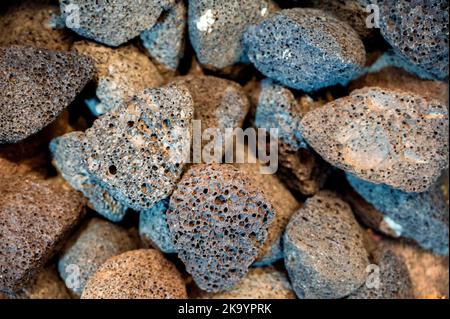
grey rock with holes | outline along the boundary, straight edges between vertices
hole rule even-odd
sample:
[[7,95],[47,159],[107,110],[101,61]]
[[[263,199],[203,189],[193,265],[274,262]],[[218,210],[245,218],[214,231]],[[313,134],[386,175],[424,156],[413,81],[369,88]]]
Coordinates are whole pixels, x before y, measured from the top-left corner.
[[272,6],[268,0],[193,0],[189,1],[188,18],[189,34],[192,45],[196,53],[197,58],[201,64],[208,68],[217,69],[221,69],[242,61],[246,61],[243,42],[243,35],[246,29],[249,25],[258,23],[268,16]]
[[372,87],[352,91],[349,96],[341,98],[309,112],[302,119],[302,133],[308,144],[328,162],[365,180],[375,183],[383,183],[407,192],[424,192],[438,179],[442,170],[448,167],[448,137],[449,129],[447,108],[442,101],[426,98],[410,92]]
[[77,95],[94,76],[94,70],[92,62],[88,57],[71,52],[65,52],[21,46],[0,47],[0,95],[0,144],[7,143],[16,143],[37,132],[55,120],[60,113],[74,100]]
[[259,24],[248,28],[245,34],[244,39],[249,59],[260,72],[286,86],[305,91],[314,91],[322,88],[339,84],[345,85],[360,73],[365,61],[365,51],[364,46],[358,35],[348,24],[321,10],[305,8],[296,8],[279,11]]
[[91,177],[86,168],[86,162],[83,156],[84,132],[72,132],[56,138],[51,141],[49,146],[53,159],[53,163],[65,180],[75,189],[83,193],[88,201],[88,205],[98,213],[111,221],[116,222],[121,221],[124,217],[127,211],[128,207],[118,201],[94,179]]
[[172,196],[167,214],[167,219],[173,243],[178,252],[178,257],[182,260],[198,287],[209,292],[217,292],[226,290],[233,287],[245,276],[249,268],[256,258],[267,237],[268,227],[273,218],[274,212],[271,206],[261,191],[255,187],[251,177],[229,164],[199,164],[191,167],[183,176]]
[[148,209],[171,194],[183,171],[184,165],[188,159],[191,140],[191,122],[193,115],[193,102],[188,90],[184,87],[173,85],[154,89],[146,89],[123,104],[98,118],[91,127],[85,133],[84,157],[89,174],[118,201],[138,211]]
[[176,70],[180,61],[183,57],[185,48],[185,40],[187,20],[187,10],[183,1],[179,0],[169,11],[163,14],[162,18],[151,28],[146,30],[140,34],[140,37],[144,46],[152,58],[170,70]]
[[93,218],[83,228],[68,240],[64,248],[58,261],[58,270],[61,277],[65,282],[68,289],[77,296],[80,297],[83,290],[88,280],[107,259],[127,251],[132,250],[137,248],[137,244],[130,234],[124,229],[101,219]]
[[294,290],[299,298],[341,298],[351,294],[364,284],[366,277],[366,268],[369,263],[367,253],[364,247],[362,232],[354,217],[350,206],[330,191],[321,191],[306,201],[304,206],[293,215],[286,229],[284,239],[285,264]]
[[118,0],[106,1],[84,0],[61,0],[60,5],[61,13],[65,22],[67,27],[82,36],[110,46],[118,46],[136,37],[142,32],[155,24],[163,11],[168,8],[175,2],[172,0],[157,0],[135,1]]
[[449,220],[448,207],[443,193],[437,184],[423,193],[408,193],[388,186],[383,184],[374,184],[360,179],[350,174],[347,174],[347,179],[355,190],[382,215],[383,225],[396,235],[412,239],[416,241],[419,245],[438,254],[444,255],[448,255],[449,237]]
[[380,31],[387,42],[392,45],[395,51],[411,64],[427,73],[432,75],[437,79],[444,79],[448,77],[449,67],[449,31],[448,27],[449,21],[449,5],[447,0],[418,0],[413,2],[404,0],[385,0],[380,3]]

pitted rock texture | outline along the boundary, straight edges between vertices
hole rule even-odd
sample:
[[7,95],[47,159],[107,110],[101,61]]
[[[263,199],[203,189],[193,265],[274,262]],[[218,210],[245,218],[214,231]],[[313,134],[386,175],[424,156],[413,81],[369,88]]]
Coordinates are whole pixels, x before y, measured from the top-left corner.
[[248,57],[258,70],[268,77],[273,79],[289,87],[305,91],[314,91],[322,88],[339,84],[345,84],[359,74],[365,62],[365,49],[357,33],[347,24],[338,20],[334,16],[317,9],[296,8],[279,11],[258,25],[249,27],[245,35],[245,43],[248,48]]
[[141,33],[140,37],[144,46],[147,50],[151,57],[170,70],[176,70],[180,61],[183,57],[185,49],[185,41],[187,21],[187,10],[183,0],[178,0],[170,10],[162,15],[156,24],[152,28],[148,29]]
[[366,277],[366,268],[369,263],[367,253],[364,247],[362,232],[354,217],[350,206],[334,194],[328,191],[321,191],[306,201],[304,206],[293,215],[286,229],[284,239],[285,265],[295,292],[299,298],[341,298],[351,294],[364,284]]
[[330,163],[363,179],[375,183],[383,183],[407,192],[424,192],[438,179],[442,170],[448,167],[448,132],[448,109],[438,100],[430,100],[414,93],[372,87],[354,91],[347,97],[341,98],[309,112],[302,119],[303,136],[311,147]]
[[263,164],[260,162],[252,151],[245,147],[245,158],[247,162],[242,164],[236,163],[233,165],[245,174],[252,177],[253,185],[263,193],[271,205],[274,211],[274,217],[268,229],[267,239],[261,248],[256,263],[259,265],[267,265],[283,258],[283,254],[281,241],[285,229],[291,217],[300,206],[300,204],[275,174],[263,174]]
[[141,249],[127,252],[111,258],[107,260],[89,280],[83,292],[81,299],[187,299],[186,287],[181,275],[173,264],[164,258],[163,254],[153,249]]
[[169,86],[155,89],[147,89],[134,97],[129,101],[98,118],[91,127],[85,133],[84,156],[89,174],[122,203],[138,211],[149,209],[159,201],[170,196],[183,171],[184,165],[188,160],[191,141],[191,122],[193,114],[193,104],[191,96],[186,88],[178,86]]
[[324,184],[328,174],[328,169],[323,161],[310,151],[306,142],[303,138],[301,131],[301,120],[305,113],[322,105],[320,102],[314,100],[308,96],[303,96],[298,100],[288,88],[275,83],[269,79],[264,79],[254,91],[252,94],[252,101],[256,106],[254,126],[258,128],[265,128],[268,132],[272,128],[277,128],[279,141],[279,168],[278,173],[289,187],[306,195],[314,195]]
[[213,69],[222,69],[231,66],[236,63],[247,61],[243,41],[243,36],[246,29],[249,25],[256,24],[266,18],[272,10],[273,5],[267,0],[194,0],[189,2],[188,14],[189,18],[188,22],[190,39],[198,60],[203,66]]
[[296,299],[295,293],[293,291],[286,274],[279,271],[272,267],[265,267],[263,268],[254,268],[250,269],[246,276],[234,287],[231,290],[219,293],[208,293],[202,292],[195,298],[202,299]]
[[94,115],[101,115],[109,110],[117,107],[131,98],[131,97],[147,88],[157,87],[163,84],[163,79],[148,57],[135,46],[130,45],[114,49],[95,43],[84,41],[80,41],[73,44],[73,49],[77,52],[91,57],[95,64],[98,75],[98,82],[96,94],[102,105],[96,107],[96,111]]
[[449,299],[449,256],[439,256],[422,249],[413,243],[411,243],[401,240],[383,240],[382,244],[399,256],[404,260],[408,268],[414,291],[415,298],[428,299]]
[[[414,240],[421,246],[438,254],[447,255],[449,242],[449,231],[448,227],[449,219],[448,207],[443,194],[437,185],[424,192],[420,193],[408,193],[395,189],[383,184],[374,184],[360,179],[350,174],[347,174],[347,179],[356,191],[384,217],[382,218],[384,227],[389,229],[389,234],[393,233],[397,236],[403,236]],[[383,231],[383,228],[377,230]]]
[[87,198],[89,206],[98,213],[108,219],[115,222],[121,221],[126,214],[128,207],[115,199],[111,193],[100,185],[100,183],[90,176],[87,170],[87,165],[83,155],[84,132],[76,131],[63,135],[52,140],[49,145],[53,160],[53,164],[57,169],[65,180],[75,189],[81,192]]
[[0,92],[4,92],[0,98],[0,143],[15,143],[37,132],[49,124],[74,100],[76,96],[92,78],[94,70],[91,60],[84,56],[73,53],[60,52],[46,49],[36,49],[31,47],[11,46],[0,48]]
[[56,270],[54,267],[49,266],[45,268],[37,274],[25,288],[20,289],[18,293],[13,297],[19,299],[71,299],[70,294],[69,294],[63,281],[60,279]]
[[184,263],[188,272],[192,274],[194,280],[200,288],[209,292],[218,292],[231,288],[241,280],[247,272],[249,267],[255,260],[267,237],[267,230],[273,218],[274,212],[266,197],[252,183],[251,177],[241,172],[230,164],[199,164],[191,167],[183,176],[171,198],[167,218],[170,232],[179,257]]
[[260,84],[260,91],[257,103],[254,125],[259,128],[264,128],[268,130],[272,128],[278,128],[278,137],[293,150],[297,150],[300,148],[308,148],[302,136],[300,123],[302,116],[302,110],[293,93],[287,88],[281,85],[275,83],[270,79],[264,79]]
[[368,73],[349,84],[349,90],[352,91],[355,89],[361,89],[365,87],[378,87],[388,89],[398,89],[404,91],[409,91],[428,98],[441,100],[443,104],[449,106],[449,87],[448,83],[441,81],[423,80],[404,70],[397,67],[390,66],[379,69],[379,71]]
[[[366,284],[362,286],[354,293],[347,298],[352,299],[414,299],[414,293],[412,284],[408,269],[402,257],[387,249],[381,248],[374,257],[374,265],[378,266],[376,274],[372,273],[374,275],[379,277],[379,286],[369,286]],[[374,266],[373,269],[377,269]]]
[[82,36],[110,46],[116,47],[136,37],[145,30],[152,27],[157,21],[163,10],[168,8],[175,1],[171,0],[157,0],[135,1],[118,0],[106,1],[82,0],[60,0],[60,6],[61,12],[67,28],[71,29]]
[[172,243],[172,242],[167,221],[166,213],[169,206],[169,198],[162,200],[149,209],[140,212],[139,223],[139,233],[142,240],[146,245],[151,246],[165,253],[175,253],[176,250]]
[[74,130],[74,126],[76,126],[84,129],[86,127],[82,125],[85,121],[81,118],[74,119],[75,115],[72,119],[68,110],[66,108],[53,122],[37,133],[17,143],[0,145],[0,156],[8,160],[17,164],[22,172],[33,172],[39,174],[43,177],[48,177],[53,175],[55,171],[50,172],[51,168],[49,161],[50,156],[48,146],[50,141],[57,136],[60,136]]
[[[206,129],[212,129],[217,133],[221,133],[222,139],[217,136],[217,141],[221,141],[225,149],[230,146],[224,138],[226,128],[241,128],[250,107],[249,101],[243,89],[238,83],[212,76],[185,76],[183,77],[178,77],[172,82],[187,87],[194,101],[194,120],[200,120],[202,133]],[[211,141],[206,139],[202,141],[202,148]],[[214,158],[216,162],[220,162],[222,156],[218,156],[221,158]]]
[[0,291],[13,292],[26,285],[33,277],[47,262],[60,247],[62,242],[68,234],[77,224],[84,214],[84,200],[81,195],[71,189],[67,186],[43,180],[33,175],[15,175],[11,176],[0,177],[0,271]]
[[15,45],[27,45],[42,48],[68,51],[73,40],[69,31],[59,24],[59,7],[49,4],[50,1],[40,1],[38,2],[30,0],[22,1],[18,0],[14,5],[10,5],[3,13],[0,13],[0,46]]
[[137,249],[137,244],[126,230],[109,222],[96,218],[89,220],[87,225],[70,239],[65,246],[58,261],[58,270],[61,277],[66,283],[69,290],[76,296],[80,296],[88,280],[107,259],[127,251]]
[[[311,6],[315,8],[320,9],[336,16],[339,20],[347,22],[359,35],[362,38],[368,38],[374,35],[375,25],[373,19],[368,19],[369,15],[373,10],[366,11],[366,8],[373,0],[338,0],[340,1],[332,0],[306,0],[301,4]],[[373,27],[367,27],[367,18],[373,25]]]
[[449,15],[448,11],[449,7],[448,1],[444,0],[420,0],[412,2],[404,0],[385,0],[380,3],[380,30],[385,40],[391,44],[395,51],[407,60],[412,64],[433,75],[438,79],[448,78],[449,66],[449,51],[448,47],[449,31],[448,27],[449,21]]

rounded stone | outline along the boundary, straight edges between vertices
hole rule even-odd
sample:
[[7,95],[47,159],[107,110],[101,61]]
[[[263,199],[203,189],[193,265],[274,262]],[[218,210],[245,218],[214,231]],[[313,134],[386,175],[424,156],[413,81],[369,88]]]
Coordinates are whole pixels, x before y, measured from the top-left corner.
[[166,9],[175,1],[171,0],[163,1],[159,0],[133,1],[119,0],[107,1],[85,0],[61,0],[60,5],[61,13],[67,27],[82,36],[110,46],[116,47],[136,37],[143,31],[153,26],[157,21],[164,9]]
[[246,28],[250,25],[258,23],[268,16],[272,6],[268,0],[189,0],[188,16],[189,36],[198,60],[204,67],[214,69],[222,69],[230,66],[236,63],[246,61],[243,39]]
[[191,167],[183,176],[171,198],[167,219],[173,243],[178,252],[178,256],[183,262],[196,283],[201,289],[211,292],[222,291],[232,287],[244,277],[250,266],[255,260],[267,237],[267,230],[274,214],[271,205],[261,191],[254,186],[250,177],[228,164],[199,164]]
[[370,87],[354,91],[348,96],[336,100],[309,112],[302,119],[302,133],[309,145],[327,161],[337,167],[373,183],[383,183],[407,192],[423,192],[436,182],[442,170],[448,167],[448,134],[449,130],[448,119],[448,109],[441,101],[426,98],[410,92]]
[[284,241],[285,264],[294,290],[299,298],[305,299],[316,298],[324,299],[335,298],[341,298],[349,295],[363,285],[366,279],[366,268],[369,264],[367,253],[364,247],[362,232],[354,217],[350,206],[334,194],[328,191],[322,191],[305,201],[305,205],[295,213],[289,222],[285,232]]
[[88,280],[99,268],[107,259],[127,251],[132,250],[137,248],[137,244],[127,231],[120,227],[108,222],[97,218],[93,218],[80,230],[70,238],[63,249],[58,261],[58,270],[61,277],[65,282],[68,289],[76,296],[80,296]]
[[89,280],[83,290],[82,299],[187,299],[186,287],[181,275],[172,263],[165,259],[161,253],[153,249],[141,249],[127,252],[111,258],[107,260]]
[[248,49],[248,57],[255,67],[266,76],[273,79],[282,84],[292,88],[307,91],[315,91],[322,88],[339,84],[345,85],[353,78],[359,74],[365,62],[365,49],[357,33],[347,24],[340,21],[330,14],[317,9],[295,8],[280,11],[274,14],[259,24],[248,28],[244,38],[245,43]]
[[0,47],[0,91],[5,93],[0,96],[0,144],[7,143],[15,143],[37,132],[55,120],[60,113],[70,104],[94,75],[92,61],[87,57],[71,52],[66,52],[18,46]]
[[0,245],[0,291],[13,292],[27,285],[34,276],[50,259],[57,251],[64,240],[84,215],[84,200],[81,195],[73,190],[67,185],[45,180],[32,174],[24,175],[17,174],[9,176],[0,176],[0,233],[2,238]]

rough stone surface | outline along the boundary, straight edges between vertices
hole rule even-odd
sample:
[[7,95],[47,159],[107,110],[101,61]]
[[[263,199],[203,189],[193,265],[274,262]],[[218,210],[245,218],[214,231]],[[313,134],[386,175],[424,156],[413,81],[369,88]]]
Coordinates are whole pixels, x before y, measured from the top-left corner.
[[139,233],[144,243],[160,250],[165,253],[175,253],[176,250],[172,242],[167,221],[166,213],[169,206],[169,198],[162,200],[149,209],[140,212],[139,225]]
[[332,193],[327,191],[321,191],[306,201],[304,206],[293,215],[286,229],[284,239],[285,265],[295,292],[299,298],[341,298],[349,295],[355,291],[366,281],[366,268],[369,263],[367,253],[364,247],[362,232],[354,217],[349,205]]
[[408,193],[395,189],[383,184],[374,184],[360,179],[352,175],[348,174],[347,179],[356,191],[383,216],[380,223],[383,227],[377,229],[383,231],[384,227],[389,229],[388,233],[413,239],[424,248],[432,251],[438,254],[448,255],[449,235],[448,227],[449,219],[448,207],[443,194],[438,186],[430,188],[428,191],[420,193]]
[[402,257],[408,267],[414,290],[414,294],[416,298],[427,299],[449,299],[449,257],[438,256],[422,249],[413,243],[409,243],[401,240],[383,240],[383,244],[398,255]]
[[248,57],[258,70],[267,76],[289,87],[305,91],[314,91],[322,88],[339,84],[345,84],[359,73],[365,62],[365,49],[357,33],[347,24],[338,20],[333,16],[320,10],[314,9],[295,8],[283,10],[276,13],[256,26],[249,27],[245,35],[245,43],[248,48]]
[[273,218],[274,213],[270,204],[263,194],[252,184],[251,178],[231,165],[227,164],[200,164],[191,167],[184,175],[171,198],[167,215],[168,223],[174,245],[178,251],[178,256],[184,263],[188,272],[192,275],[195,282],[201,289],[211,292],[223,291],[232,287],[245,276],[249,267],[256,258],[267,237],[267,229]]
[[365,87],[378,87],[388,89],[398,89],[404,91],[408,91],[432,99],[437,99],[448,106],[449,102],[449,88],[448,83],[441,81],[423,80],[404,70],[398,67],[388,66],[377,71],[368,73],[352,82],[349,86],[350,91],[357,89],[361,89]]
[[52,140],[49,147],[53,158],[53,163],[64,179],[75,189],[81,192],[87,198],[89,206],[98,213],[108,219],[114,222],[121,221],[126,214],[128,207],[115,199],[111,193],[100,185],[97,181],[90,176],[86,169],[87,165],[83,155],[84,132],[75,131],[64,135]]
[[137,1],[115,0],[110,1],[78,0],[60,0],[60,7],[66,26],[82,36],[113,47],[118,46],[136,37],[145,30],[152,27],[157,21],[163,10],[168,8],[175,1],[171,0],[155,0]]
[[85,133],[84,156],[89,174],[94,178],[118,200],[124,204],[138,211],[148,209],[171,194],[183,171],[184,165],[188,158],[191,139],[191,127],[190,123],[193,115],[193,104],[191,96],[186,88],[177,86],[168,86],[163,88],[145,90],[126,103],[98,118],[91,127]]
[[17,142],[37,132],[52,122],[75,98],[93,76],[93,69],[92,62],[86,57],[73,53],[68,53],[42,49],[37,49],[30,47],[13,46],[0,48],[0,92],[4,92],[0,98],[0,144]]
[[115,49],[91,42],[84,41],[80,41],[73,44],[73,49],[77,52],[91,57],[95,64],[98,75],[98,82],[96,94],[101,103],[94,108],[94,115],[100,115],[111,109],[116,108],[136,94],[147,88],[157,87],[163,84],[163,79],[157,69],[146,55],[133,45],[126,46]]
[[449,19],[449,15],[448,11],[449,7],[448,1],[444,0],[420,0],[412,2],[403,0],[385,0],[380,5],[380,31],[384,38],[391,44],[395,51],[411,63],[429,73],[433,75],[438,79],[443,79],[448,77],[449,67],[449,52],[448,45],[449,31],[448,27]]
[[27,0],[25,1],[18,1],[13,5],[9,6],[3,13],[0,13],[0,46],[15,45],[27,45],[42,48],[68,51],[73,40],[69,31],[63,28],[59,22],[59,7],[49,4],[50,1],[33,1]]
[[383,183],[407,192],[423,192],[433,184],[448,165],[448,109],[438,100],[431,100],[409,92],[390,90],[373,87],[354,91],[347,97],[341,98],[309,112],[302,119],[303,135],[311,147],[330,163],[363,179],[376,183]]
[[127,251],[132,250],[137,248],[137,244],[126,230],[109,222],[100,219],[94,218],[80,231],[71,238],[66,244],[58,261],[58,270],[61,277],[70,291],[77,296],[80,296],[88,280],[107,259]]
[[240,163],[233,164],[242,172],[252,178],[253,185],[263,193],[268,201],[271,205],[274,211],[274,217],[268,229],[267,239],[260,250],[257,261],[257,265],[267,265],[283,258],[282,244],[281,243],[283,233],[292,215],[301,205],[279,179],[275,174],[261,174],[261,168],[263,165],[256,157],[252,151],[245,147],[245,157],[248,163],[238,164]]
[[237,63],[246,61],[243,39],[244,32],[249,25],[258,23],[268,16],[272,10],[269,0],[194,0],[189,2],[188,16],[189,34],[191,42],[200,63],[208,68],[217,69],[222,69]]
[[[212,76],[185,76],[176,78],[173,83],[179,84],[188,88],[194,103],[194,120],[201,120],[201,126],[202,132],[206,129],[218,129],[214,132],[222,133],[222,137],[225,136],[225,128],[241,128],[250,107],[249,101],[242,87],[233,81],[227,80]],[[217,138],[216,142],[222,141],[225,150],[228,146],[225,140]],[[223,154],[213,154],[219,156],[215,160],[220,163]],[[202,147],[211,142],[207,139],[202,141]]]
[[275,83],[269,79],[261,81],[259,87],[253,90],[252,95],[252,100],[256,107],[254,126],[258,128],[264,128],[268,130],[272,128],[278,128],[279,147],[279,168],[278,173],[289,187],[306,195],[313,195],[322,187],[328,174],[328,169],[324,163],[308,149],[308,146],[301,133],[301,119],[306,112],[322,105],[308,96],[304,96],[298,100],[289,89]]
[[263,268],[252,268],[245,277],[234,287],[231,290],[219,293],[207,293],[203,292],[198,294],[195,298],[202,299],[296,299],[295,293],[294,293],[286,275],[272,267],[267,267]]
[[373,263],[378,266],[379,283],[379,287],[369,287],[365,284],[356,291],[347,298],[352,299],[414,299],[414,293],[412,284],[408,269],[402,257],[387,249],[381,249],[374,257]]
[[42,180],[32,175],[16,175],[7,177],[0,176],[0,274],[0,291],[13,292],[26,285],[33,277],[46,263],[57,250],[62,242],[84,214],[84,200],[78,193],[63,185]]
[[19,299],[69,299],[71,298],[65,286],[63,281],[61,281],[55,268],[53,267],[46,267],[36,275],[26,287],[22,289],[13,297]]
[[111,258],[107,260],[89,280],[83,291],[81,299],[182,299],[187,297],[185,284],[180,274],[173,264],[164,258],[162,254],[156,250],[152,249],[141,249],[127,252]]
[[[368,28],[366,22],[369,15],[365,8],[373,1],[369,0],[338,0],[340,1],[332,0],[309,0],[303,1],[306,4],[325,11],[336,16],[340,20],[347,22],[359,35],[362,38],[368,38],[374,35],[376,28]],[[369,21],[374,22],[370,18]]]
[[179,0],[167,13],[163,13],[158,22],[153,27],[142,32],[140,36],[144,46],[147,50],[151,57],[166,67],[171,70],[176,70],[182,57],[183,57],[185,48],[185,37],[187,21],[187,10],[183,1]]

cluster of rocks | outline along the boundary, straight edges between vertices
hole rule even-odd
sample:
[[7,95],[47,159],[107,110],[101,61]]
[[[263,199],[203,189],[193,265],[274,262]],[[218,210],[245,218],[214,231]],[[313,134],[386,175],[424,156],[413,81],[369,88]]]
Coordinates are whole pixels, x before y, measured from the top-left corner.
[[[315,298],[383,299],[448,298],[448,168],[449,164],[448,65],[448,0],[381,1],[379,29],[369,27],[371,0],[288,0],[167,0],[129,1],[59,0],[59,6],[49,0],[20,0],[0,7],[0,298],[162,299],[167,298],[225,299],[230,298],[294,299]],[[249,136],[247,141],[224,140],[226,130],[255,129],[271,133],[258,147],[275,145],[277,173],[266,175],[267,155],[255,150]],[[229,149],[242,150],[245,162],[222,163]],[[213,148],[203,132],[219,135]],[[201,137],[194,134],[199,122]]]

